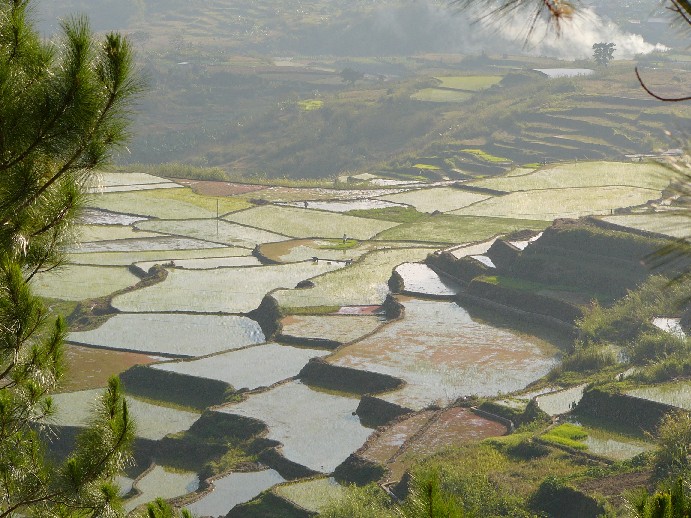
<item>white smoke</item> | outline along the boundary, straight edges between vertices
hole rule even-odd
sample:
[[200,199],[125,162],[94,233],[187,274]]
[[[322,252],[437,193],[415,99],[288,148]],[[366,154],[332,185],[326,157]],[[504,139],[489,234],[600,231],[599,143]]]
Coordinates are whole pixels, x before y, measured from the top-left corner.
[[655,44],[647,43],[641,35],[623,31],[613,22],[604,20],[596,14],[594,10],[589,8],[580,8],[573,19],[563,22],[559,33],[548,21],[538,20],[530,32],[530,28],[533,20],[532,12],[514,11],[511,16],[501,17],[495,20],[484,18],[480,22],[486,30],[498,32],[501,36],[510,40],[524,42],[524,50],[530,54],[555,57],[563,59],[584,59],[593,56],[592,44],[600,42],[612,42],[616,44],[615,59],[629,59],[638,54],[646,54],[657,50],[664,51],[669,49],[660,43]]

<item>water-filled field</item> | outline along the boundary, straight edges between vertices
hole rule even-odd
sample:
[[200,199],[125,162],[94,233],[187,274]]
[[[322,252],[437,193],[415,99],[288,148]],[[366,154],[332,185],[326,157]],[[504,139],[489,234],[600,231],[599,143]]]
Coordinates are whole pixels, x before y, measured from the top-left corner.
[[251,390],[264,386],[270,386],[280,381],[296,376],[308,361],[312,358],[326,355],[327,351],[295,347],[273,343],[268,343],[190,361],[178,362],[168,362],[156,365],[152,368],[204,378],[221,380],[233,386],[236,390],[246,388]]
[[404,263],[394,270],[402,277],[405,292],[423,295],[443,296],[448,297],[457,294],[461,288],[458,283],[448,278],[441,277],[428,266],[421,263]]
[[286,317],[281,321],[282,327],[282,334],[304,338],[321,338],[345,343],[353,341],[378,329],[382,324],[382,318],[375,316],[362,316],[332,315],[306,316],[296,315]]
[[[155,440],[161,439],[168,434],[186,430],[200,417],[197,413],[164,407],[147,403],[128,396],[128,408],[131,415],[136,420],[136,435],[143,438]],[[103,391],[97,389],[69,393],[55,394],[53,397],[57,412],[51,419],[52,424],[64,426],[85,426],[91,417],[92,411]]]
[[338,238],[345,235],[351,238],[362,240],[369,239],[383,230],[393,227],[396,223],[320,211],[315,211],[310,209],[274,206],[262,206],[229,215],[224,218],[229,221],[256,227],[287,236],[296,237],[317,237]]
[[331,260],[344,261],[357,259],[367,253],[375,250],[397,248],[410,248],[412,243],[373,240],[369,241],[347,242],[344,248],[342,239],[299,239],[261,245],[261,251],[263,255],[272,260],[282,262],[295,262],[309,260],[315,257],[321,260]]
[[37,295],[50,298],[76,301],[104,296],[127,287],[132,286],[138,282],[139,278],[134,275],[125,267],[109,267],[70,265],[35,276],[31,283],[31,287]]
[[554,347],[534,337],[524,336],[474,321],[464,309],[452,302],[425,301],[412,299],[404,302],[405,318],[387,325],[379,332],[357,343],[341,349],[328,359],[334,364],[391,375],[405,380],[408,384],[400,390],[379,397],[415,409],[421,409],[432,403],[447,403],[461,396],[479,395],[490,396],[517,390],[546,374],[559,360],[559,353]]
[[273,489],[274,493],[296,504],[300,507],[316,514],[332,502],[344,496],[346,489],[332,478],[323,477],[315,479],[298,482],[284,484],[280,485]]
[[447,187],[440,188],[423,189],[382,197],[381,199],[413,206],[420,212],[435,212],[433,211],[445,212],[459,209],[491,197],[485,194],[475,193]]
[[163,233],[225,244],[233,246],[252,248],[257,244],[285,240],[285,236],[259,229],[230,223],[224,220],[208,219],[196,219],[194,220],[149,220],[137,224],[137,228]]
[[270,469],[260,471],[231,473],[213,481],[214,489],[198,500],[184,506],[196,516],[224,516],[236,505],[249,501],[273,485],[284,482],[284,478],[275,470]]
[[[363,199],[359,200],[329,201],[288,202],[284,205],[300,208],[305,208],[343,213],[353,210],[359,210],[378,209],[392,207],[400,207],[402,204],[376,199]],[[308,205],[305,207],[305,202]]]
[[603,220],[623,226],[646,231],[659,233],[679,238],[684,238],[688,237],[689,231],[689,214],[671,210],[653,213],[633,214],[607,216],[602,218]]
[[222,248],[224,245],[196,239],[172,236],[160,236],[158,237],[144,238],[140,239],[138,238],[109,241],[103,241],[84,243],[70,249],[70,252],[80,253],[132,252],[187,250],[215,248]]
[[160,234],[150,232],[138,231],[129,226],[101,225],[79,225],[74,229],[78,237],[77,241],[81,244],[97,241],[109,241],[127,239],[140,239],[156,237],[160,237]]
[[389,290],[387,283],[393,268],[401,263],[409,261],[419,261],[425,258],[430,251],[426,248],[410,248],[373,251],[351,265],[341,270],[329,273],[313,280],[315,287],[307,289],[279,290],[273,294],[282,307],[338,306],[353,305],[365,305],[380,304],[384,301]]
[[566,413],[575,407],[581,399],[586,385],[579,385],[565,390],[548,393],[543,395],[537,396],[536,400],[539,408],[551,416]]
[[172,261],[184,261],[198,259],[229,257],[236,257],[249,256],[250,252],[247,248],[223,247],[213,244],[206,244],[211,248],[198,248],[183,250],[147,250],[137,251],[130,250],[115,252],[90,252],[68,254],[69,261],[74,264],[127,266],[134,263],[147,261],[153,263],[163,264]]
[[147,313],[145,314],[120,314],[116,315],[94,330],[70,333],[68,337],[70,341],[86,345],[175,356],[201,356],[263,342],[264,336],[258,323],[246,317],[234,316]]
[[282,451],[286,458],[316,471],[331,472],[354,451],[362,445],[372,430],[362,426],[359,419],[354,413],[360,400],[343,397],[312,389],[299,382],[293,381],[276,387],[266,392],[251,395],[248,399],[240,403],[223,407],[219,411],[255,418],[265,422],[269,426],[268,438],[276,440],[283,444]]
[[147,219],[140,216],[133,216],[120,213],[94,209],[85,209],[80,218],[80,223],[87,225],[129,225]]
[[211,313],[215,312],[234,313],[248,312],[258,307],[265,294],[274,289],[292,287],[298,282],[333,270],[344,265],[321,261],[317,264],[311,262],[295,263],[284,265],[236,268],[226,268],[214,270],[171,270],[166,280],[161,283],[115,297],[112,305],[121,311],[138,312],[182,312],[186,311]]
[[124,502],[125,510],[129,512],[138,506],[146,503],[158,497],[168,499],[183,495],[196,490],[199,486],[199,479],[196,473],[190,472],[173,470],[160,466],[156,466],[135,482],[134,487],[140,491],[140,494]]
[[[245,256],[213,257],[195,259],[173,259],[166,261],[168,269],[173,268],[199,270],[207,270],[221,268],[244,266],[261,266],[261,262],[254,256]],[[148,272],[150,268],[157,264],[161,264],[161,261],[147,261],[145,262],[136,262],[136,266]]]
[[543,167],[535,171],[529,171],[524,174],[473,181],[471,185],[503,191],[520,191],[587,187],[626,186],[652,189],[660,191],[668,185],[673,175],[669,169],[655,162],[634,163],[630,162],[595,162],[566,163]]
[[691,410],[691,382],[678,381],[678,382],[667,383],[659,385],[638,388],[627,391],[629,395],[678,407],[687,410]]

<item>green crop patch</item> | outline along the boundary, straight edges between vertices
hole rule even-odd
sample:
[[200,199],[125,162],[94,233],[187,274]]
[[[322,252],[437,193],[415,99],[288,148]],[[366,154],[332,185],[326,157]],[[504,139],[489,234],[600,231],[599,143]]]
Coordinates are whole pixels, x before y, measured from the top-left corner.
[[473,91],[479,91],[490,87],[500,82],[503,78],[503,76],[493,76],[489,75],[487,76],[439,76],[434,78],[441,82],[441,87],[453,89]]
[[658,213],[630,214],[609,216],[601,218],[605,221],[626,227],[641,230],[663,234],[673,237],[680,238],[684,238],[688,237],[689,219],[689,214],[681,211],[665,211]]
[[471,98],[473,94],[462,91],[438,88],[425,88],[411,95],[411,99],[421,101],[443,103],[458,103],[463,102]]
[[116,212],[149,216],[164,219],[209,218],[217,216],[217,202],[220,215],[250,207],[250,203],[241,198],[220,197],[220,198],[198,195],[188,188],[183,189],[161,189],[133,192],[113,193],[98,195],[92,195],[89,200],[88,206]]
[[540,437],[544,440],[556,444],[580,450],[587,450],[587,445],[583,442],[588,436],[587,432],[582,427],[569,423],[565,423],[549,430],[549,431]]
[[486,152],[481,149],[462,149],[461,151],[472,155],[481,160],[488,162],[496,163],[500,163],[511,162],[509,159],[501,157],[496,156]]
[[298,102],[298,106],[305,111],[312,111],[321,109],[324,105],[324,101],[311,99],[312,100],[303,100]]
[[379,234],[375,239],[393,240],[418,241],[422,239],[431,243],[460,244],[485,240],[499,234],[505,234],[517,230],[528,229],[541,230],[549,226],[549,222],[537,219],[514,219],[508,218],[464,216],[441,214],[443,215],[430,216],[412,223],[398,226]]
[[369,239],[378,233],[392,227],[395,223],[355,217],[341,214],[288,207],[266,206],[262,206],[230,215],[225,218],[230,221],[263,229],[288,236],[297,237],[317,237],[338,238],[344,236],[359,240]]
[[425,216],[423,213],[417,211],[414,207],[404,206],[395,206],[393,207],[389,207],[377,209],[353,210],[346,213],[346,214],[358,217],[377,219],[400,223],[411,223]]

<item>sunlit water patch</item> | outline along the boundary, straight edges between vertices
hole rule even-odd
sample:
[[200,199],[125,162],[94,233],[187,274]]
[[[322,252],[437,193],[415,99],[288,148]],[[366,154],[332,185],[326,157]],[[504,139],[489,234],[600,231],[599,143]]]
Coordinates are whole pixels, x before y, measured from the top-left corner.
[[558,78],[570,77],[585,76],[593,74],[594,70],[590,69],[576,68],[548,68],[546,69],[534,69],[538,72],[541,72],[547,76],[551,79]]
[[173,314],[157,313],[152,314],[117,314],[95,330],[69,333],[68,340],[82,344],[103,347],[178,356],[200,356],[263,342],[265,337],[258,323],[246,317],[236,316]]
[[688,410],[691,410],[691,382],[678,381],[670,383],[633,389],[627,392],[627,394],[636,397],[666,404]]
[[579,385],[568,389],[537,396],[536,400],[539,408],[551,416],[567,413],[575,407],[581,399],[586,385]]
[[236,389],[246,388],[251,389],[267,386],[297,375],[310,358],[327,355],[328,351],[288,346],[273,343],[269,343],[236,351],[229,352],[191,361],[163,363],[152,367],[161,370],[170,371],[198,377],[221,380],[231,385]]
[[315,390],[295,381],[278,386],[269,391],[252,395],[246,400],[240,403],[223,407],[220,411],[250,417],[264,421],[269,427],[268,437],[283,443],[283,455],[290,460],[314,470],[324,472],[331,472],[354,451],[362,445],[371,431],[361,425],[358,417],[354,414],[360,399],[346,398]]
[[491,258],[485,255],[471,255],[470,257],[480,262],[486,266],[490,268],[496,268],[496,267]]
[[680,323],[681,319],[679,318],[669,318],[659,317],[653,319],[653,325],[664,331],[672,334],[683,339],[686,335]]
[[307,262],[272,266],[229,268],[210,270],[171,270],[167,278],[164,282],[142,289],[127,293],[114,298],[113,306],[123,311],[141,312],[193,311],[210,313],[214,312],[245,313],[257,308],[265,295],[273,289],[293,287],[300,281],[340,268],[344,264],[321,261],[317,263]]
[[218,248],[224,248],[223,244],[209,242],[195,239],[170,236],[163,236],[159,237],[124,239],[109,241],[104,241],[83,243],[68,250],[72,253],[117,252],[138,251],[184,250]]
[[342,486],[334,479],[330,478],[321,478],[285,484],[276,487],[272,491],[278,495],[302,508],[314,513],[320,512],[324,507],[341,498],[345,495],[346,489]]
[[489,249],[492,245],[496,239],[492,239],[484,242],[469,245],[465,245],[453,247],[447,250],[451,253],[457,258],[467,257],[468,256],[485,254]]
[[285,317],[282,321],[282,334],[304,338],[320,338],[345,343],[353,341],[376,330],[382,324],[382,320],[375,316],[355,316],[336,315],[314,316],[296,316]]
[[232,473],[213,481],[214,489],[195,502],[184,506],[196,516],[224,516],[236,505],[247,502],[272,486],[286,480],[275,470],[270,469],[254,472]]
[[529,246],[532,243],[537,240],[541,237],[543,233],[541,232],[527,240],[513,241],[510,242],[512,245],[521,250],[523,250]]
[[141,478],[135,482],[135,487],[142,493],[124,502],[125,510],[129,512],[138,506],[154,500],[158,497],[168,499],[183,495],[197,490],[199,486],[199,479],[196,473],[190,472],[182,472],[170,470],[160,466],[156,466]]
[[452,280],[447,278],[442,278],[433,270],[425,264],[419,263],[405,263],[395,268],[395,271],[402,277],[405,291],[409,293],[413,293],[425,295],[432,295],[449,297],[457,294],[460,289],[460,285]]
[[522,335],[473,321],[467,312],[455,303],[417,300],[407,300],[405,304],[405,317],[384,327],[381,331],[357,343],[339,350],[329,361],[335,364],[391,375],[405,380],[408,384],[400,390],[380,397],[415,409],[421,409],[434,402],[446,403],[464,395],[492,396],[518,390],[549,372],[558,362],[560,356],[556,348],[534,337]]
[[284,203],[287,206],[307,208],[335,212],[347,212],[351,210],[359,210],[378,209],[394,207],[403,207],[403,204],[396,203],[383,200],[371,199],[360,199],[362,200],[340,201],[317,201],[295,202]]
[[[187,430],[199,417],[198,413],[179,410],[146,403],[128,396],[128,409],[136,424],[136,436],[154,440],[160,440],[168,434]],[[93,415],[93,410],[99,398],[103,394],[103,390],[96,389],[69,393],[55,394],[53,398],[57,411],[55,415],[51,417],[51,423],[62,426],[86,426],[89,422]]]
[[85,209],[80,218],[80,222],[84,224],[105,225],[123,225],[125,226],[148,219],[145,217],[132,215],[96,209]]

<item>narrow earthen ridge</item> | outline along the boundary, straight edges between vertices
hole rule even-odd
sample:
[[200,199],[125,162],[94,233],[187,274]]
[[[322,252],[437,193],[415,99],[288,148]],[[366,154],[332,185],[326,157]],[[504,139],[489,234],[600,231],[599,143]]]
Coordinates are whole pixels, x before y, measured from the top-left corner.
[[304,383],[327,389],[347,392],[355,394],[361,394],[379,393],[399,389],[406,383],[402,380],[389,375],[334,365],[321,358],[317,357],[311,359],[300,372],[298,376]]
[[343,345],[343,342],[323,338],[303,337],[281,334],[279,333],[274,336],[274,340],[277,342],[292,345],[296,345],[304,347],[323,349],[334,350]]
[[319,475],[320,473],[302,465],[292,461],[283,456],[276,448],[270,448],[261,452],[258,458],[263,464],[276,471],[286,480],[294,480]]

